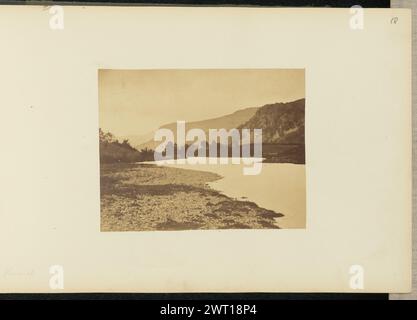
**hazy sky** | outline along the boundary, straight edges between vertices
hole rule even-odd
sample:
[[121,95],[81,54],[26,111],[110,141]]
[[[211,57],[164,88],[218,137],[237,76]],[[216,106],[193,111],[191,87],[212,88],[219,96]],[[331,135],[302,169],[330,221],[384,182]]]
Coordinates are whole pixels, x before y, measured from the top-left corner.
[[305,97],[305,82],[303,69],[229,69],[218,70],[209,69],[205,70],[99,70],[99,119],[101,128],[118,136],[147,134],[162,125],[180,120],[190,121],[203,120],[225,115],[249,107],[257,107],[270,103],[291,101]]

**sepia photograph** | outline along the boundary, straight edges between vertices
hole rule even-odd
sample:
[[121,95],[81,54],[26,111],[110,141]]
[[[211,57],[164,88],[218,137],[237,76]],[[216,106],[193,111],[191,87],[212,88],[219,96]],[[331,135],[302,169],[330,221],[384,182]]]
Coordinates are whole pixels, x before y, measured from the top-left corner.
[[306,228],[305,144],[305,69],[214,69],[190,70],[99,70],[99,128],[101,219],[101,231],[149,231],[215,229],[281,229]]

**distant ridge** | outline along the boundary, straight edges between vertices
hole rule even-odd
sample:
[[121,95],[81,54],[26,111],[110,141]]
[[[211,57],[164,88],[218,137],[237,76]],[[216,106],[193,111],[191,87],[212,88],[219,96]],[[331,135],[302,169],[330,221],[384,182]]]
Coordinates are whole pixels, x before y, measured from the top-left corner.
[[[245,128],[250,129],[262,129],[262,140],[264,144],[290,144],[303,146],[301,150],[304,152],[305,134],[305,98],[290,102],[267,104],[263,106],[259,107],[246,108],[224,116],[206,120],[197,121],[186,123],[186,130],[197,128],[201,129],[205,132],[207,137],[209,129],[219,129],[223,128],[227,130],[234,128],[241,129]],[[133,141],[129,140],[133,146],[139,150],[147,148],[154,149],[161,143],[153,140],[153,132],[147,135],[148,142],[137,144]],[[159,127],[169,129],[176,135],[177,127],[177,123],[170,123]]]
[[[210,119],[198,121],[190,122],[186,122],[186,130],[197,128],[202,129],[208,137],[208,129],[218,129],[223,128],[229,130],[233,128],[237,128],[243,123],[244,123],[254,116],[259,108],[257,107],[252,107],[239,110],[227,115]],[[153,133],[150,140],[145,143],[135,144],[132,140],[131,142],[133,146],[140,150],[146,148],[153,149],[161,143],[153,141]],[[176,135],[177,123],[170,123],[159,127],[169,129]]]

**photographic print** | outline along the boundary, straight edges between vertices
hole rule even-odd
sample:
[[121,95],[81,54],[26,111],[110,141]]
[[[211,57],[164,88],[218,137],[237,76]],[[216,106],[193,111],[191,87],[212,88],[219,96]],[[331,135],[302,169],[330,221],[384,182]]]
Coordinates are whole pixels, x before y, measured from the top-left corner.
[[303,69],[233,69],[207,70],[99,70],[99,83],[101,231],[144,231],[218,229],[271,229],[306,228],[305,154],[305,75]]

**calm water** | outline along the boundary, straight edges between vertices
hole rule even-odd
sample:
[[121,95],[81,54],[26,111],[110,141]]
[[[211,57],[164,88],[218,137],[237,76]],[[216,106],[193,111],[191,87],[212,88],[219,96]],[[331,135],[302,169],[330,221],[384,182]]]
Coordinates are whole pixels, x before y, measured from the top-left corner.
[[243,168],[248,165],[238,164],[232,164],[227,164],[218,165],[202,164],[167,164],[166,166],[188,169],[206,171],[216,173],[222,176],[222,179],[209,183],[210,187],[221,192],[226,195],[233,198],[255,202],[258,206],[284,214],[284,217],[277,218],[277,225],[283,228],[305,228],[306,218],[306,196],[305,165],[273,163],[263,163],[261,174],[252,176],[243,174]]

